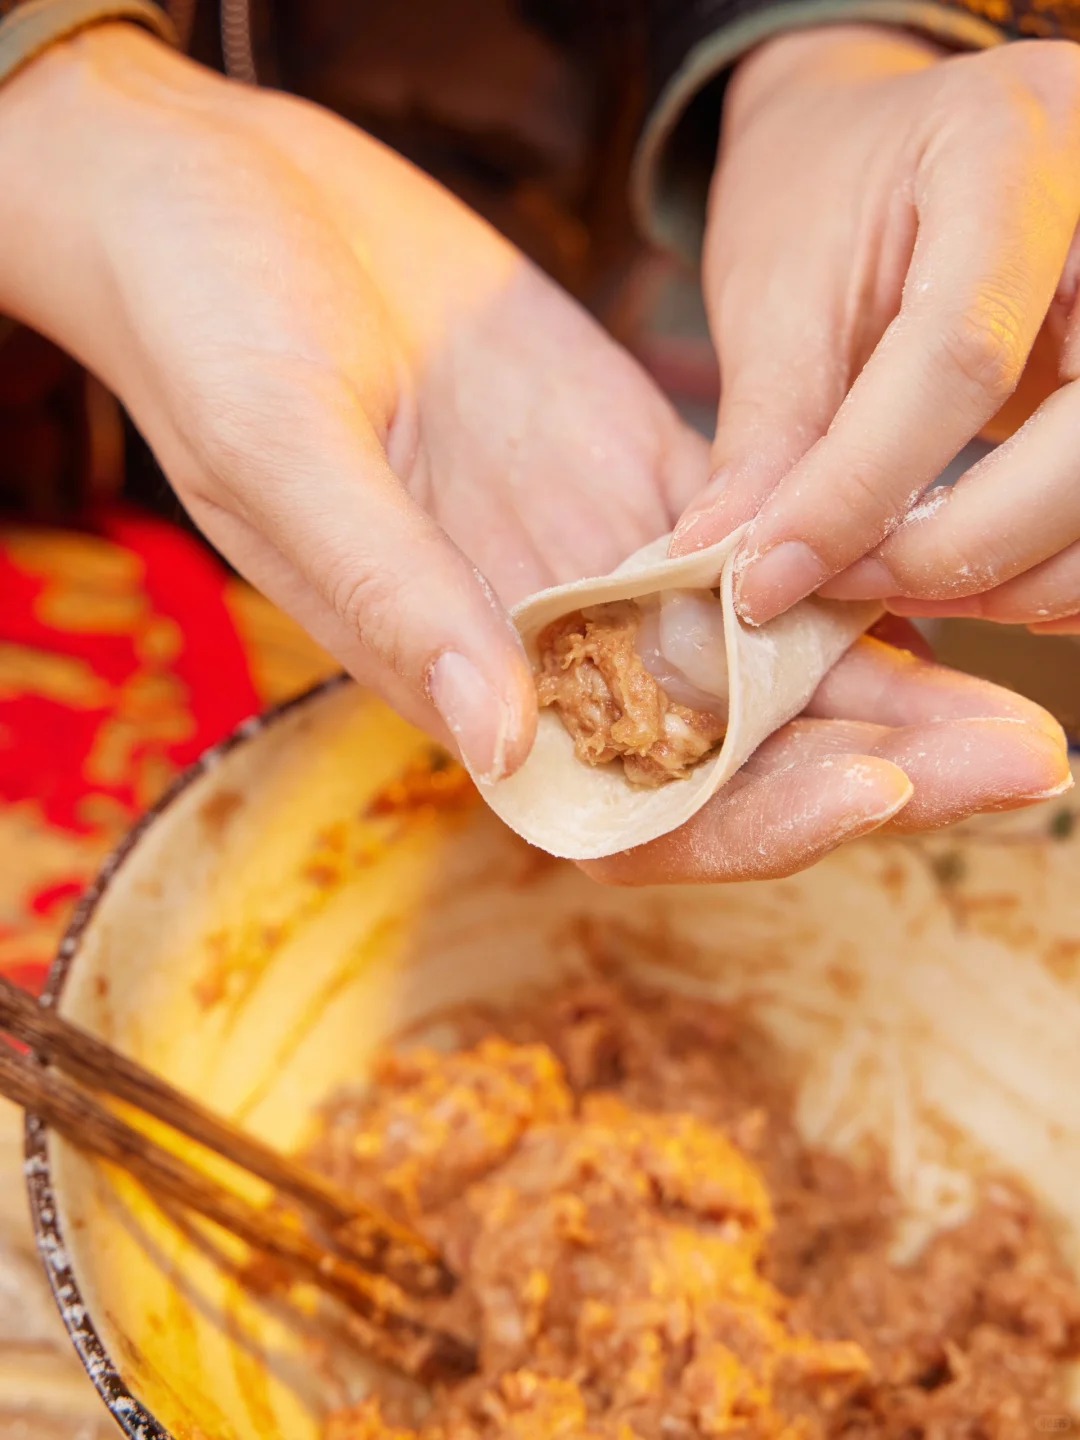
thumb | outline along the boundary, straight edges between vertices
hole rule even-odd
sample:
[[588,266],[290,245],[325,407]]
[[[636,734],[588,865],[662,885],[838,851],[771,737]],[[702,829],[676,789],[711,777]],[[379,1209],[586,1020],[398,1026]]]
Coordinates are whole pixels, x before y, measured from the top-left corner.
[[358,406],[354,392],[315,397],[309,386],[285,385],[273,404],[265,394],[244,410],[253,417],[287,416],[287,423],[255,424],[251,437],[223,436],[219,427],[209,451],[224,463],[201,467],[195,482],[178,486],[197,523],[250,581],[295,618],[359,680],[378,692],[408,719],[453,744],[475,777],[490,781],[512,772],[527,756],[535,729],[536,701],[531,671],[512,623],[482,576],[411,496],[394,473],[373,426]]
[[716,542],[755,515],[763,502],[806,451],[825,433],[845,393],[849,378],[843,339],[845,327],[821,302],[827,288],[808,272],[808,259],[789,243],[763,265],[759,256],[749,265],[706,250],[705,273],[707,309],[720,369],[720,399],[710,482],[685,511],[676,528],[670,553],[680,555]]

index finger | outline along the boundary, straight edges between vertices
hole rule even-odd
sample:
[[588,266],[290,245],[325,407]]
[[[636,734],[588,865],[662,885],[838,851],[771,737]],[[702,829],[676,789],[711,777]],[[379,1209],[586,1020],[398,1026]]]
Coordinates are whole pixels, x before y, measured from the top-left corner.
[[746,619],[759,625],[778,614],[875,547],[963,447],[991,419],[1015,387],[1053,297],[1074,231],[1080,202],[1076,158],[1063,165],[1064,152],[1013,139],[1003,155],[988,136],[981,152],[993,158],[973,166],[970,150],[934,161],[926,192],[918,201],[919,229],[899,312],[849,391],[829,431],[792,470],[763,507],[744,540],[737,563],[739,609]]

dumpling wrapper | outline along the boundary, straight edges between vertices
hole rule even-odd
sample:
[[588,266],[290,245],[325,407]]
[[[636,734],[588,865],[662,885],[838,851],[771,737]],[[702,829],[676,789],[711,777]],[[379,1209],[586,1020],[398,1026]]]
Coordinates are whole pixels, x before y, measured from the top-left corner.
[[833,602],[811,597],[762,627],[749,627],[738,618],[733,599],[733,561],[744,527],[715,545],[681,558],[667,558],[670,536],[664,536],[639,550],[608,576],[577,581],[538,592],[511,612],[531,663],[537,664],[537,636],[552,622],[579,609],[612,601],[637,599],[673,589],[719,589],[723,613],[728,669],[728,729],[719,750],[702,760],[690,776],[653,788],[634,787],[627,779],[620,761],[594,766],[577,758],[572,740],[554,706],[540,711],[535,747],[513,777],[480,786],[484,798],[499,817],[526,840],[556,857],[581,861],[610,856],[674,831],[699,811],[736,772],[765,739],[804,709],[823,677],[883,611],[878,603]]

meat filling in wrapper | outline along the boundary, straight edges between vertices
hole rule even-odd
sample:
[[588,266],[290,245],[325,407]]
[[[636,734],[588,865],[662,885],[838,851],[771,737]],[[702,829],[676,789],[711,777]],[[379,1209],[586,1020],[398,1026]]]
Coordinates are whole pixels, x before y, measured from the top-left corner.
[[743,530],[714,545],[678,558],[667,555],[670,537],[659,537],[609,574],[558,585],[524,599],[511,613],[536,680],[540,708],[533,748],[515,772],[498,780],[474,776],[489,806],[524,839],[554,855],[581,861],[613,855],[675,831],[705,806],[767,738],[804,709],[823,678],[882,612],[877,602],[834,602],[811,596],[764,626],[750,626],[740,618],[735,601],[735,558]]
[[684,778],[722,742],[727,728],[727,675],[722,604],[710,591],[667,591],[658,597],[606,603],[572,612],[547,627],[538,638],[538,697],[541,707],[554,707],[573,740],[578,759],[595,766],[621,761],[628,782],[649,788]]

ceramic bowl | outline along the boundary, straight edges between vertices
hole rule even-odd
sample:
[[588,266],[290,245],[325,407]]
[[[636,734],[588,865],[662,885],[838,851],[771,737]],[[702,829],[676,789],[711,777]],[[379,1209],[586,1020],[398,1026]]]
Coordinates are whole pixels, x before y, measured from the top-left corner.
[[[872,1136],[885,1141],[895,1182],[907,1201],[909,1243],[966,1205],[972,1168],[988,1161],[1021,1171],[1061,1219],[1070,1246],[1080,1234],[1080,829],[1067,802],[922,841],[887,839],[848,846],[803,876],[761,885],[632,892],[602,889],[512,838],[418,734],[349,685],[334,684],[246,729],[204,759],[129,840],[98,881],[66,940],[50,981],[49,999],[62,1013],[284,1150],[303,1145],[321,1101],[362,1074],[373,1047],[397,1030],[469,997],[503,995],[585,965],[597,944],[664,984],[749,1003],[788,1054],[798,1082],[798,1121],[809,1139],[849,1151]],[[124,1433],[144,1440],[317,1440],[326,1409],[363,1391],[365,1368],[319,1321],[303,1291],[287,1306],[245,1286],[235,1252],[207,1245],[121,1175],[93,1163],[31,1120],[27,1132],[27,1181],[40,1249],[73,1343]]]

